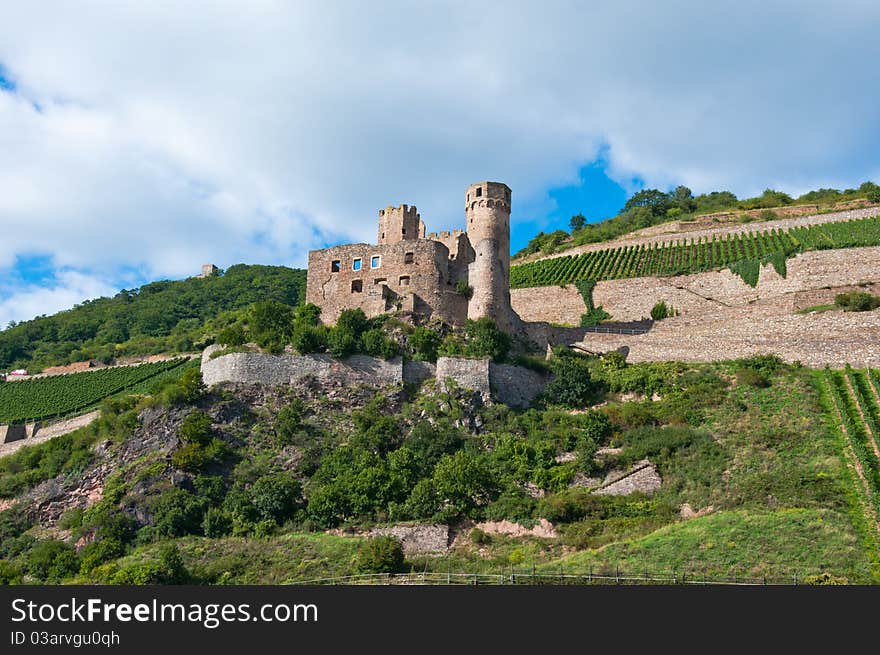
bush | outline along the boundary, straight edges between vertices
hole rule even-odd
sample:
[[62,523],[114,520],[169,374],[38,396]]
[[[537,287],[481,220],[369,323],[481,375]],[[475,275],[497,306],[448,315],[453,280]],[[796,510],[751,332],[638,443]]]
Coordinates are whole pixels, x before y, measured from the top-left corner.
[[81,560],[80,571],[84,573],[89,573],[100,565],[104,563],[122,556],[125,552],[125,547],[121,541],[115,538],[105,538],[98,541],[93,542],[84,547],[80,553]]
[[871,189],[866,195],[868,201],[872,203],[880,203],[880,189]]
[[246,334],[243,326],[239,323],[235,323],[224,328],[217,334],[216,341],[220,344],[224,345],[228,347],[233,347],[243,345],[247,340]]
[[7,585],[21,584],[22,580],[22,571],[14,564],[6,560],[0,560],[0,585]]
[[328,333],[326,328],[304,325],[303,326],[297,325],[294,329],[291,336],[291,343],[293,347],[298,353],[303,354],[322,352],[327,348],[327,339]]
[[338,358],[344,358],[356,353],[358,346],[358,337],[353,331],[347,328],[338,325],[328,330],[327,337],[327,347],[332,356]]
[[854,312],[871,311],[880,307],[880,298],[869,293],[863,292],[848,292],[850,293],[838,294],[835,299],[836,306],[846,311]]
[[662,300],[655,304],[650,313],[652,320],[659,321],[675,315],[675,310],[664,301]]
[[191,368],[184,372],[177,384],[181,390],[181,398],[186,403],[192,404],[202,397],[205,391],[205,387],[200,369]]
[[296,436],[302,427],[305,411],[305,405],[303,401],[297,398],[280,410],[275,419],[273,427],[279,442],[284,445],[292,444]]
[[510,337],[499,328],[491,318],[484,317],[476,320],[468,319],[463,332],[450,334],[439,349],[440,354],[452,356],[462,356],[476,358],[490,358],[496,361],[501,361],[507,356],[511,343]]
[[364,352],[368,355],[375,357],[380,357],[387,360],[391,359],[399,354],[399,347],[396,341],[390,338],[386,337],[381,329],[375,328],[366,331],[361,336],[361,342]]
[[197,496],[183,489],[174,488],[160,495],[154,502],[152,507],[154,532],[161,536],[173,537],[200,533],[207,503],[206,499]]
[[233,517],[223,509],[215,507],[211,507],[207,511],[202,522],[202,529],[205,536],[211,538],[217,538],[226,536],[232,533],[233,523]]
[[208,445],[211,441],[213,437],[211,418],[204,411],[194,411],[186,416],[181,425],[178,431],[178,435],[184,443],[202,446]]
[[459,280],[455,286],[456,292],[464,297],[469,300],[472,298],[474,290],[467,282],[466,280]]
[[71,545],[62,541],[50,539],[36,543],[27,554],[26,559],[28,573],[41,581],[59,582],[66,578],[75,574],[79,569],[79,563],[76,553]]
[[413,351],[415,359],[423,361],[436,361],[440,342],[440,337],[436,332],[425,327],[416,327],[408,337],[408,342],[410,347]]
[[771,386],[771,383],[768,377],[763,373],[758,370],[751,368],[741,368],[737,370],[736,376],[738,384],[760,388],[766,388]]
[[263,520],[269,520],[280,524],[292,516],[296,509],[298,500],[301,494],[301,487],[298,481],[293,478],[288,474],[279,473],[264,476],[256,480],[250,489],[251,502]]
[[593,378],[588,359],[572,354],[554,357],[551,361],[551,366],[554,376],[545,389],[543,396],[547,402],[557,403],[568,407],[577,408],[593,404],[600,398],[603,390],[602,384]]
[[602,306],[598,306],[582,314],[579,323],[580,327],[592,327],[597,325],[602,322],[611,318],[611,316],[608,312],[604,310]]
[[403,571],[404,555],[401,542],[396,538],[389,536],[381,536],[367,540],[359,547],[357,555],[357,570],[367,573],[396,573]]

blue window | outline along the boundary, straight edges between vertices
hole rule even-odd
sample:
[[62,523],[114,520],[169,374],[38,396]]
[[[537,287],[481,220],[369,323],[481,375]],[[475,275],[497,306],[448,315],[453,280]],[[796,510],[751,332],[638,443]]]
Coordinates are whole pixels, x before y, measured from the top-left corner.
[[371,267],[372,269],[376,269],[380,267],[381,265],[381,257],[379,256],[372,256],[371,259]]
[[357,258],[353,260],[353,269],[351,270],[357,271],[361,270],[362,264],[362,260],[359,258]]

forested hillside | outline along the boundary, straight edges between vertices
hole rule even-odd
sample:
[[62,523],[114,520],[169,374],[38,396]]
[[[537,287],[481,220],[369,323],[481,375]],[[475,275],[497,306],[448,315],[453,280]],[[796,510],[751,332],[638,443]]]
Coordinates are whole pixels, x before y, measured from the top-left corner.
[[231,266],[222,274],[207,278],[193,278],[177,281],[157,281],[134,290],[123,290],[114,297],[86,301],[70,310],[13,325],[0,333],[0,371],[20,367],[38,370],[47,366],[91,359],[107,362],[117,357],[167,352],[183,352],[198,347],[207,323],[227,311],[240,309],[260,300],[273,300],[292,305],[300,304],[305,295],[306,271],[279,266],[242,265]]

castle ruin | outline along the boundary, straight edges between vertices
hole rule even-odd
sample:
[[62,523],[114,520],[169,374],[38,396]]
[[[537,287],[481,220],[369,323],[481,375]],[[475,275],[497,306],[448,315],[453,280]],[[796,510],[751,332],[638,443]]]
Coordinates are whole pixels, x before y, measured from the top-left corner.
[[465,192],[466,230],[425,234],[425,226],[415,206],[402,205],[379,210],[377,244],[351,244],[310,251],[309,258],[306,301],[321,307],[321,321],[334,324],[343,310],[359,308],[369,317],[399,310],[423,318],[439,319],[455,326],[463,325],[467,319],[492,318],[503,331],[512,332],[521,321],[511,307],[509,282],[511,190],[505,183],[484,181],[470,185]]

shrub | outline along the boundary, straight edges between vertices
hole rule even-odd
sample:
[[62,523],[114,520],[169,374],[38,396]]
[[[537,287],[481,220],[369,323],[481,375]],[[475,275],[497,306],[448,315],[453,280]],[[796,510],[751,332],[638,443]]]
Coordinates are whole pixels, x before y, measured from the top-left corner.
[[460,280],[456,283],[455,287],[455,291],[464,297],[469,300],[472,298],[474,290],[467,282],[466,280]]
[[659,321],[675,315],[675,310],[664,301],[662,300],[655,304],[650,313],[652,320]]
[[57,540],[51,539],[37,542],[27,554],[26,559],[28,573],[38,579],[53,582],[58,582],[76,573],[79,569],[79,562],[73,547],[68,543]]
[[355,332],[350,329],[338,325],[328,330],[327,337],[327,346],[330,353],[337,358],[344,358],[353,354],[357,351],[358,343],[358,338]]
[[217,538],[226,536],[232,533],[233,525],[233,517],[223,509],[215,507],[211,507],[207,511],[202,522],[202,529],[205,536],[211,538]]
[[183,489],[175,488],[164,493],[155,500],[152,507],[153,519],[153,527],[156,534],[169,537],[200,533],[207,501]]
[[485,317],[475,320],[467,320],[463,333],[452,334],[442,343],[441,354],[450,355],[462,355],[466,357],[481,358],[488,357],[496,361],[503,360],[509,351],[511,343],[510,336],[500,330],[491,318]]
[[81,560],[80,571],[84,573],[89,573],[100,565],[104,563],[122,556],[125,552],[125,547],[122,542],[115,538],[105,538],[93,542],[84,547],[80,553]]
[[304,325],[297,325],[294,329],[291,336],[291,343],[293,347],[298,353],[303,354],[315,353],[324,351],[327,347],[327,339],[328,333],[326,328]]
[[364,352],[369,355],[375,357],[380,357],[384,359],[391,359],[399,354],[399,347],[396,341],[390,338],[386,337],[381,329],[375,328],[366,331],[361,336],[361,342]]
[[0,559],[0,585],[9,585],[20,584],[22,581],[22,572],[16,565],[9,561]]
[[181,425],[178,431],[178,435],[184,443],[203,446],[209,444],[213,437],[213,433],[211,423],[211,418],[204,411],[194,411],[186,416]]
[[838,294],[835,299],[836,306],[846,311],[854,312],[871,311],[880,307],[880,298],[869,293],[863,292],[848,292],[850,293]]
[[395,573],[403,571],[404,555],[401,543],[398,539],[390,536],[381,536],[366,540],[359,548],[357,555],[357,567],[360,571],[370,573]]
[[164,544],[159,551],[160,568],[163,580],[161,581],[166,584],[183,584],[189,581],[190,575],[185,566],[179,550],[175,544]]
[[758,370],[751,368],[739,368],[736,374],[738,384],[750,386],[758,388],[766,388],[771,386],[771,382],[766,375]]
[[470,532],[469,537],[472,543],[479,546],[486,545],[491,543],[491,536],[482,530],[478,528],[473,528]]
[[297,503],[301,493],[301,487],[298,481],[293,478],[288,474],[279,473],[264,476],[256,480],[250,489],[251,502],[263,520],[269,520],[280,524],[292,516],[297,507]]
[[600,397],[603,389],[601,383],[593,379],[589,362],[586,358],[575,355],[556,356],[551,362],[551,366],[554,376],[550,383],[546,387],[543,395],[546,401],[574,408],[586,406],[595,403]]
[[181,390],[181,396],[184,402],[192,404],[201,398],[205,391],[205,387],[200,369],[191,368],[184,372],[177,384]]
[[610,319],[611,315],[601,306],[598,306],[582,314],[579,323],[580,327],[592,327],[597,325],[603,321]]
[[408,342],[410,347],[413,351],[415,359],[423,361],[436,361],[440,339],[439,335],[431,329],[424,327],[416,327],[408,337]]
[[280,444],[292,444],[296,435],[301,429],[305,412],[305,405],[303,401],[297,398],[289,404],[281,409],[275,419],[273,427]]
[[351,333],[357,338],[369,328],[369,321],[364,312],[359,308],[354,309],[346,309],[341,312],[335,326]]
[[216,341],[220,344],[230,347],[240,346],[246,343],[247,337],[243,326],[239,323],[235,323],[222,329],[217,335]]
[[880,189],[871,189],[866,195],[868,201],[872,203],[880,203]]

